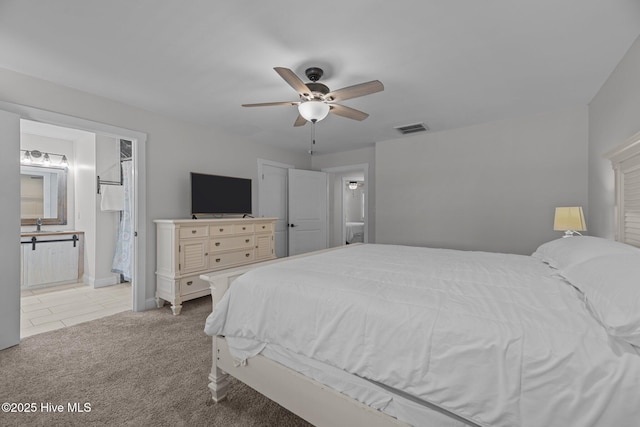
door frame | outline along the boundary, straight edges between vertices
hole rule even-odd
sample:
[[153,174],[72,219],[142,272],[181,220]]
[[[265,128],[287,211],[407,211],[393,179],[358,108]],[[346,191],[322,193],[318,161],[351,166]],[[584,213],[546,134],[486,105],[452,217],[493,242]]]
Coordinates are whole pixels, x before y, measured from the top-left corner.
[[0,112],[0,130],[3,140],[0,150],[0,178],[3,182],[1,193],[4,201],[15,201],[11,203],[6,203],[1,212],[2,222],[0,229],[3,239],[1,247],[3,253],[2,266],[4,271],[3,282],[0,286],[2,297],[0,301],[0,350],[20,344],[20,336],[21,311],[20,302],[21,295],[20,284],[20,248],[18,244],[20,235],[20,208],[19,204],[20,194],[19,166],[20,132],[20,116],[11,111],[4,110]]
[[[257,216],[262,217],[265,215],[262,211],[263,204],[261,199],[265,193],[265,191],[262,177],[264,172],[263,168],[265,165],[285,169],[293,169],[296,167],[292,165],[274,161],[259,158],[257,159],[258,173],[258,205]],[[289,230],[287,226],[284,235],[286,251],[285,257],[289,255]],[[284,200],[285,205],[284,210],[287,214],[286,220],[288,222],[288,184],[284,190],[285,195]]]
[[17,114],[23,119],[82,130],[92,133],[132,140],[134,203],[134,216],[133,221],[135,238],[134,243],[133,257],[134,269],[132,281],[132,311],[142,311],[155,307],[155,302],[153,298],[146,300],[147,289],[148,283],[146,279],[146,243],[147,239],[146,226],[147,222],[146,202],[146,146],[147,134],[140,132],[62,114],[4,101],[0,101],[0,109]]
[[[331,174],[349,172],[363,172],[364,178],[365,207],[364,218],[364,236],[363,240],[365,244],[369,242],[369,209],[370,205],[369,184],[369,163],[361,163],[363,164],[358,164],[335,167],[323,168],[320,170]],[[344,217],[344,186],[341,186],[340,203],[340,213],[341,223],[340,227],[341,231],[341,236],[346,236],[346,231]],[[330,191],[332,191],[330,185]]]

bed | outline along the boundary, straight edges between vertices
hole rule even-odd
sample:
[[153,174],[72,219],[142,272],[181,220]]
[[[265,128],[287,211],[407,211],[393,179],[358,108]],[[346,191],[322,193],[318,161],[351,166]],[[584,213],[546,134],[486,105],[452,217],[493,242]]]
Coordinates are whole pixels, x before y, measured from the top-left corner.
[[205,332],[213,337],[213,360],[209,387],[216,402],[224,398],[228,387],[228,375],[232,375],[317,426],[361,425],[494,426],[638,425],[640,411],[640,249],[615,241],[585,236],[554,240],[540,246],[532,256],[371,244],[357,244],[205,276],[211,283],[214,308],[206,323]]

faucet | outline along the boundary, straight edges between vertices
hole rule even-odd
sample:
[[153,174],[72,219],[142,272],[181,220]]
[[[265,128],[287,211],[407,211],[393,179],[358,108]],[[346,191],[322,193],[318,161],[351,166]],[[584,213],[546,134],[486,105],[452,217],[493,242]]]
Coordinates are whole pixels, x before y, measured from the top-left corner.
[[42,220],[41,218],[37,218],[36,223],[36,231],[39,232],[41,231]]

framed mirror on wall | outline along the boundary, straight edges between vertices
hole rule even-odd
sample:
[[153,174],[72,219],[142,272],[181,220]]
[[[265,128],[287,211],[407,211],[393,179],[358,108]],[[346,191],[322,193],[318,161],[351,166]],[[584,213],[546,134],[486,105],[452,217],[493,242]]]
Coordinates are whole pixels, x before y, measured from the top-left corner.
[[39,217],[44,225],[67,225],[67,168],[61,167],[48,167],[32,165],[21,165],[20,185],[21,191],[21,225],[35,225]]

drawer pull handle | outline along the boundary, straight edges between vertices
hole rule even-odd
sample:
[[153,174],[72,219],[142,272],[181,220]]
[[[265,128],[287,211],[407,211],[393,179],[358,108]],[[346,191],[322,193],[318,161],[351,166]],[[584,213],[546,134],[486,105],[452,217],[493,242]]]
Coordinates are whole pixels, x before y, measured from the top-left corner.
[[250,242],[250,239],[245,239],[245,242],[248,243]]
[[220,242],[215,242],[215,246],[220,246]]
[[208,253],[205,253],[204,256],[208,256]]
[[215,261],[218,263],[221,261],[220,257],[219,259],[218,257]]
[[248,257],[250,256],[250,253],[246,253],[245,256]]
[[222,232],[224,231],[224,228],[220,228],[219,231]]
[[189,286],[193,284],[193,281],[189,281],[185,284],[187,284],[187,286]]
[[242,227],[242,230],[246,230],[246,227]]
[[262,228],[265,229],[267,227],[263,225]]
[[196,234],[197,232],[197,230],[192,230],[192,232],[191,230],[192,234]]

